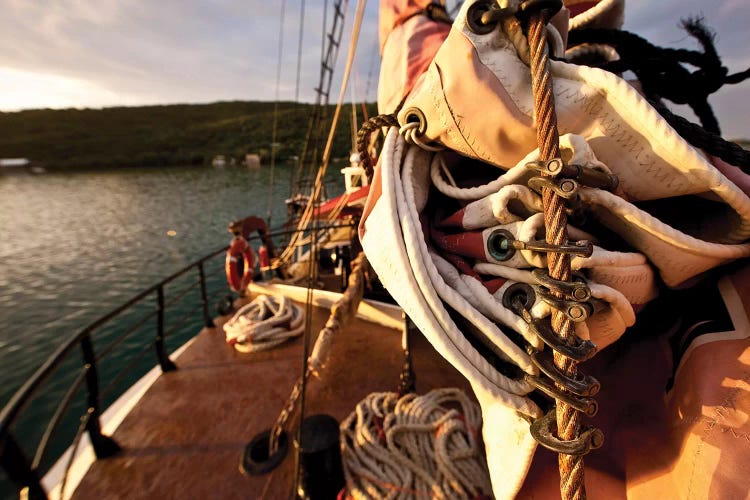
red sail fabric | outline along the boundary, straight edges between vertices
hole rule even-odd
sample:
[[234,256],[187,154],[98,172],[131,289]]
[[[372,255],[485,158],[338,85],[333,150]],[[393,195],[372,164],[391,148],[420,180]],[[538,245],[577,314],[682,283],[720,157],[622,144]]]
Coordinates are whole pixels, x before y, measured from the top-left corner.
[[450,31],[450,24],[433,21],[421,13],[431,2],[423,0],[384,0],[380,2],[379,27],[380,44],[382,57],[378,91],[378,103],[380,113],[393,113],[401,100],[413,87],[418,77],[427,69],[435,54]]

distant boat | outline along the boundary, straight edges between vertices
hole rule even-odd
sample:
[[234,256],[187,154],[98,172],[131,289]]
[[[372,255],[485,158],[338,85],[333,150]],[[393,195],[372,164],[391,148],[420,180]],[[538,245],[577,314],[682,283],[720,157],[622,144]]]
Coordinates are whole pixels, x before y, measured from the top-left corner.
[[218,155],[213,158],[212,162],[212,166],[217,168],[221,168],[225,167],[227,163],[225,157],[222,155]]
[[251,154],[249,153],[245,155],[244,163],[246,167],[251,168],[260,168],[261,164],[260,155],[258,154]]

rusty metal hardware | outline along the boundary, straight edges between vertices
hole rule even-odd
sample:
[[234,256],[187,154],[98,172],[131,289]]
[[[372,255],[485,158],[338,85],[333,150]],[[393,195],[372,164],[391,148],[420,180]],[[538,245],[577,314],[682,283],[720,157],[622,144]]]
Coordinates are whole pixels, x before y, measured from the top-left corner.
[[524,285],[518,287],[512,286],[505,291],[502,300],[503,304],[513,311],[527,323],[533,333],[552,349],[578,362],[591,358],[596,353],[596,346],[590,340],[582,340],[575,336],[565,340],[559,337],[554,331],[547,320],[532,318],[528,305],[530,300],[532,305],[536,292],[528,285]]
[[499,261],[505,261],[510,259],[514,255],[516,250],[527,250],[546,253],[548,252],[563,253],[586,257],[592,256],[593,250],[593,245],[590,241],[584,240],[579,241],[572,244],[558,245],[550,244],[540,240],[532,240],[527,242],[515,239],[512,233],[504,229],[495,229],[489,236],[487,240],[487,249],[490,255],[495,259]]
[[477,2],[470,6],[467,15],[467,24],[470,30],[476,34],[481,35],[492,33],[500,20],[515,15],[518,8],[514,6],[503,8],[494,0],[485,0]]
[[546,289],[538,285],[535,290],[539,298],[554,308],[565,314],[567,318],[574,322],[584,322],[590,317],[593,312],[593,307],[590,303],[574,300],[568,300],[565,298],[560,298],[556,297]]
[[530,162],[525,164],[525,168],[553,177],[563,174],[565,164],[561,158],[554,158],[547,161],[543,161],[539,160]]
[[557,280],[551,277],[545,269],[534,269],[531,274],[538,283],[550,289],[554,289],[563,293],[572,300],[580,302],[588,301],[591,297],[591,292],[583,277],[574,275],[574,281],[565,281]]
[[540,444],[546,448],[555,452],[565,454],[579,456],[585,455],[593,449],[600,448],[604,442],[604,435],[602,431],[598,429],[589,427],[582,427],[581,431],[576,439],[567,441],[557,437],[554,430],[556,427],[555,407],[542,417],[532,422],[530,426],[530,432],[533,438]]
[[554,350],[578,362],[581,362],[590,359],[596,352],[596,345],[589,340],[582,340],[576,337],[566,341],[559,337],[554,331],[549,323],[541,319],[533,319],[529,325],[533,332],[547,345]]
[[[618,178],[614,175],[595,168],[586,167],[575,164],[566,164],[559,158],[554,158],[546,162],[540,161],[529,162],[525,166],[529,169],[553,177],[559,177],[568,180],[574,180],[585,186],[593,188],[611,191],[615,190],[619,184]],[[569,198],[564,194],[559,195],[565,198]],[[531,183],[528,183],[533,190]]]
[[569,201],[575,201],[578,197],[578,183],[574,180],[565,178],[559,179],[546,177],[536,176],[529,179],[527,182],[528,187],[541,195],[543,189],[549,189],[553,191],[559,196]]
[[579,396],[557,388],[553,383],[539,377],[527,374],[524,374],[523,379],[542,392],[553,398],[564,402],[574,408],[590,417],[594,417],[598,411],[598,403],[592,398],[583,396]]
[[532,361],[539,370],[546,375],[556,383],[572,393],[581,396],[593,396],[597,394],[602,386],[596,378],[578,373],[575,377],[571,377],[563,373],[560,369],[555,366],[552,355],[549,351],[538,351],[530,346],[527,350]]

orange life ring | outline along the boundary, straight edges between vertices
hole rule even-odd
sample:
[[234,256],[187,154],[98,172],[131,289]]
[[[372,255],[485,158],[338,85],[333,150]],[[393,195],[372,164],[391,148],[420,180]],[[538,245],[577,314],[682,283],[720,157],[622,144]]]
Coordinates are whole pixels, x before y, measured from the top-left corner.
[[[228,283],[233,291],[240,293],[244,293],[247,287],[253,278],[255,263],[254,253],[252,249],[245,238],[238,234],[231,242],[226,255],[225,268]],[[240,275],[239,266],[240,259],[243,260],[244,267],[242,275]]]

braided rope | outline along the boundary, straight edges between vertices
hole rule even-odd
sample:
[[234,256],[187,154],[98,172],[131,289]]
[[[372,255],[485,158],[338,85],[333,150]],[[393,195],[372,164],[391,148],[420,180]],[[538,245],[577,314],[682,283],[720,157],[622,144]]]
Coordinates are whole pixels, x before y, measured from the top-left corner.
[[490,493],[491,485],[481,446],[481,409],[459,389],[443,388],[418,396],[412,393],[401,396],[392,392],[369,394],[340,425],[342,457],[347,487],[347,498],[386,498],[393,499],[432,498],[437,499],[482,497]]
[[362,165],[368,178],[371,179],[374,171],[371,158],[368,149],[369,141],[372,133],[382,128],[387,127],[399,126],[395,114],[382,114],[371,118],[364,123],[357,134],[356,144]]
[[[545,25],[547,20],[544,13],[540,12],[531,17],[528,33],[533,91],[537,129],[537,140],[540,150],[540,160],[545,161],[560,157],[559,138],[550,71]],[[547,243],[559,245],[567,243],[567,219],[564,207],[564,200],[549,189],[543,189],[543,203]],[[585,498],[584,471],[583,458],[560,453],[558,460],[560,475],[560,485],[561,495],[564,500]],[[568,405],[558,400],[556,414],[558,437],[564,440],[571,440],[577,437],[580,425],[580,414]],[[570,259],[569,255],[558,253],[548,253],[549,274],[552,278],[567,281],[571,279]],[[572,322],[560,311],[554,310],[552,318],[552,326],[556,333],[564,339],[574,334]],[[555,352],[554,357],[555,364],[571,377],[576,375],[576,363],[570,359]]]

